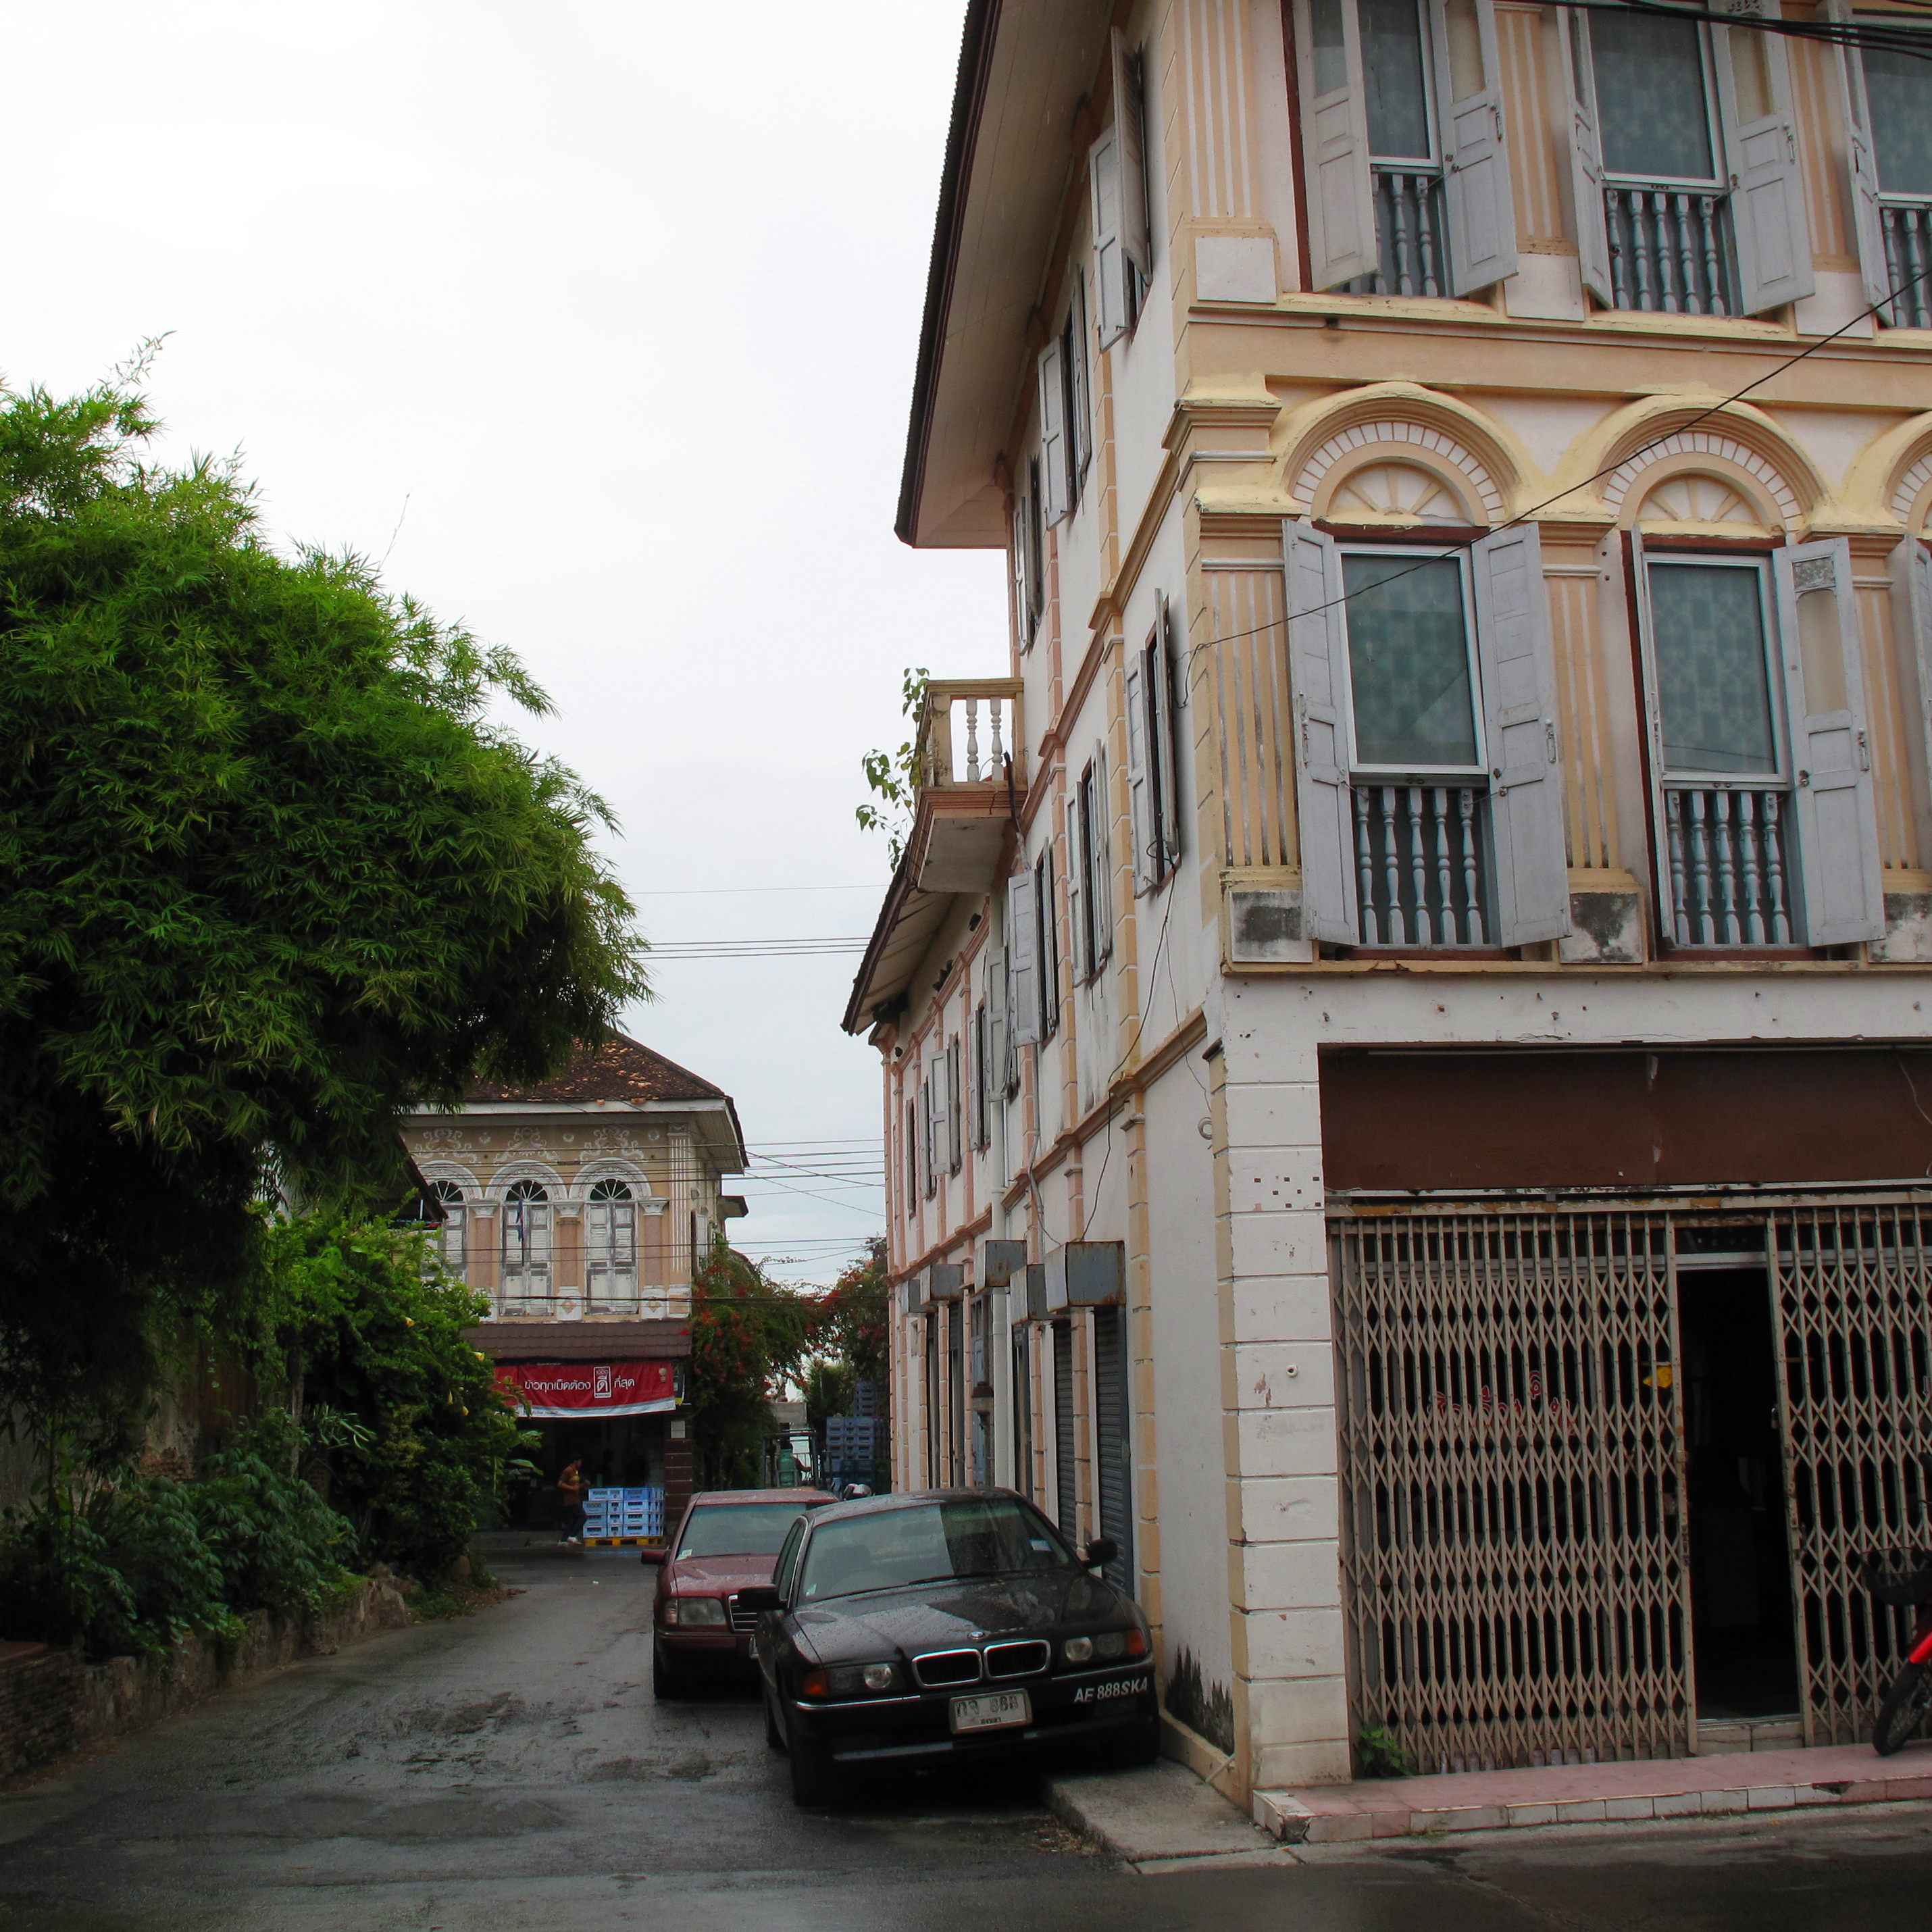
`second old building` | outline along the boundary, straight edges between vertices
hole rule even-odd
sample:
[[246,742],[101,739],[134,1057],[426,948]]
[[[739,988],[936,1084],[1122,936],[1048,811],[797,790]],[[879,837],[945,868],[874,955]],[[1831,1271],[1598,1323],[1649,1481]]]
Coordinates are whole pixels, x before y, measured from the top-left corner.
[[1932,1430],[1932,68],[1898,38],[1916,14],[1733,6],[1726,21],[1478,0],[976,0],[969,9],[919,362],[898,530],[915,546],[1004,550],[1012,590],[1004,675],[931,682],[918,721],[914,823],[844,1018],[882,1054],[893,1280],[895,1482],[1018,1486],[1082,1540],[1105,1534],[1156,1628],[1172,1744],[1233,1793],[1347,1778],[1371,1748],[1433,1770],[1650,1755],[1861,1736],[1903,1634],[1859,1584],[1867,1554],[1923,1541]]

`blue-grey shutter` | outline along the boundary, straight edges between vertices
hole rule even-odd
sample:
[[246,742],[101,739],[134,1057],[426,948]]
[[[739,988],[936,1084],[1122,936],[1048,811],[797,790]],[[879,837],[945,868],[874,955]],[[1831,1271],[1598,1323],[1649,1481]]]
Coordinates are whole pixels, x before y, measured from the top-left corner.
[[1340,562],[1334,538],[1305,521],[1291,519],[1283,526],[1289,665],[1297,731],[1297,796],[1303,887],[1303,932],[1310,939],[1347,945],[1359,943],[1347,717],[1348,693],[1347,639]]
[[1104,744],[1096,742],[1092,758],[1094,816],[1092,829],[1093,874],[1089,883],[1088,915],[1094,935],[1093,958],[1096,968],[1111,957],[1114,924],[1110,829],[1111,802]]
[[1849,544],[1842,538],[1782,548],[1773,555],[1792,747],[1797,780],[1794,795],[1807,944],[1824,946],[1879,938],[1885,932],[1882,866],[1860,664],[1859,629]]
[[[1516,226],[1504,125],[1499,57],[1492,0],[1430,0],[1430,11],[1443,160],[1450,294],[1466,296],[1515,273],[1517,264]],[[1451,6],[1467,7],[1474,44],[1451,47]]]
[[1084,275],[1076,269],[1073,275],[1069,322],[1063,352],[1067,355],[1070,416],[1068,428],[1073,497],[1077,502],[1090,468],[1093,449],[1093,425],[1088,353],[1090,332]]
[[1099,346],[1104,350],[1126,332],[1131,319],[1127,297],[1126,266],[1121,237],[1121,189],[1118,126],[1109,128],[1094,145],[1088,158]]
[[1037,366],[1041,452],[1040,466],[1042,484],[1044,516],[1049,527],[1065,518],[1070,506],[1068,485],[1070,473],[1064,401],[1064,379],[1060,344],[1057,338],[1041,354]]
[[[1880,210],[1879,178],[1862,55],[1856,48],[1841,44],[1835,50],[1840,105],[1846,136],[1856,242],[1863,290],[1868,302],[1876,306],[1883,302],[1891,287]],[[1840,27],[1852,26],[1854,16],[1848,0],[1827,0],[1826,17]]]
[[1008,958],[1008,1040],[1013,1047],[1034,1043],[1039,1040],[1038,946],[1032,870],[1028,867],[1008,880],[1006,933]]
[[1893,623],[1910,639],[1909,665],[1914,673],[1918,712],[1916,778],[1918,784],[1917,818],[1924,827],[1932,810],[1928,787],[1932,784],[1932,550],[1916,536],[1908,536],[1895,549],[1892,560]]
[[1022,651],[1030,646],[1033,634],[1033,608],[1028,564],[1028,506],[1024,494],[1016,493],[1013,518],[1012,576],[1015,604],[1015,630]]
[[1008,1025],[1009,992],[1005,949],[990,949],[986,956],[986,1000],[990,1029],[988,1114],[991,1118],[991,1096],[995,1094],[1004,1096],[1013,1083]]
[[1155,880],[1150,856],[1153,835],[1150,808],[1150,774],[1143,682],[1143,652],[1136,647],[1127,650],[1125,673],[1125,702],[1128,728],[1129,781],[1133,888],[1137,897],[1149,892]]
[[1474,544],[1471,553],[1487,754],[1491,776],[1490,823],[1498,944],[1518,945],[1561,938],[1570,930],[1565,833],[1558,755],[1554,668],[1538,531],[1533,524],[1502,530]]
[[[1796,122],[1785,49],[1778,36],[1757,29],[1717,27],[1712,32],[1743,314],[1754,314],[1813,293],[1815,286],[1808,225],[1796,139]],[[1767,100],[1752,112],[1754,88],[1740,85],[1739,68],[1746,62],[1762,62]],[[1763,15],[1773,0],[1727,0],[1726,10],[1737,14]]]
[[1156,624],[1144,674],[1150,688],[1154,770],[1159,784],[1158,849],[1152,856],[1158,874],[1163,878],[1177,866],[1181,853],[1174,707],[1176,668],[1171,635],[1171,610],[1164,594],[1157,596]]
[[1366,94],[1354,0],[1298,0],[1294,9],[1310,259],[1313,288],[1323,290],[1376,270],[1379,262],[1366,123]]
[[1596,94],[1586,20],[1582,16],[1559,8],[1556,16],[1568,99],[1570,192],[1582,287],[1606,308],[1615,304]]
[[1112,32],[1111,56],[1114,122],[1118,140],[1120,250],[1125,259],[1144,279],[1150,274],[1151,260],[1144,151],[1144,108],[1139,62],[1130,52],[1118,26]]
[[1084,772],[1073,787],[1067,821],[1069,857],[1067,883],[1070,934],[1073,952],[1074,977],[1077,983],[1087,977],[1092,944],[1083,921],[1087,915],[1084,902],[1088,875],[1087,855],[1090,843],[1090,824],[1088,807],[1089,784]]
[[946,1097],[946,1130],[949,1172],[957,1174],[962,1166],[962,1116],[964,1102],[960,1039],[956,1036],[948,1042],[945,1058]]

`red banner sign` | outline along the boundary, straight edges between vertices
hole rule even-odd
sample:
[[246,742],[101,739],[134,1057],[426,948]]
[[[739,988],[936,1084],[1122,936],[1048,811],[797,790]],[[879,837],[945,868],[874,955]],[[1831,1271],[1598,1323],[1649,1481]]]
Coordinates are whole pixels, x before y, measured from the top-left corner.
[[670,1411],[675,1406],[674,1364],[665,1359],[597,1364],[500,1364],[495,1371],[497,1384],[515,1400],[525,1414],[535,1419],[586,1419],[625,1417]]

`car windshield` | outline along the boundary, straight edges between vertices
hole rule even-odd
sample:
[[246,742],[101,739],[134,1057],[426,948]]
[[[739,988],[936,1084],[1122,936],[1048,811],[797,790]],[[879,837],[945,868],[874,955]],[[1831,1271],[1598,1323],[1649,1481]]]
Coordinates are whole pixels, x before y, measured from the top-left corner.
[[676,1555],[678,1558],[731,1555],[771,1555],[778,1551],[791,1525],[803,1511],[800,1503],[766,1503],[704,1505],[694,1510],[685,1526]]
[[922,1582],[1048,1569],[1073,1562],[1072,1553],[1044,1520],[1016,1498],[986,1498],[906,1507],[820,1523],[812,1538],[806,1558],[802,1599],[813,1600]]

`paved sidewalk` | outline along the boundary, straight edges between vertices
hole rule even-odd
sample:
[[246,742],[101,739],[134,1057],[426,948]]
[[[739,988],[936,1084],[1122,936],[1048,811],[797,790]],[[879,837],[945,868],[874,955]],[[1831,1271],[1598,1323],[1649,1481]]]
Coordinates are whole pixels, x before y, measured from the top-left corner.
[[1046,1785],[1048,1805],[1063,1820],[1115,1857],[1145,1874],[1228,1865],[1292,1864],[1294,1856],[1186,1767],[1165,1758],[1147,1767],[1052,1777]]
[[1654,1820],[1932,1798],[1932,1741],[1914,1744],[1892,1758],[1880,1758],[1866,1745],[1748,1752],[1730,1755],[1427,1776],[1255,1793],[1256,1820],[1284,1844],[1340,1842],[1575,1822]]

